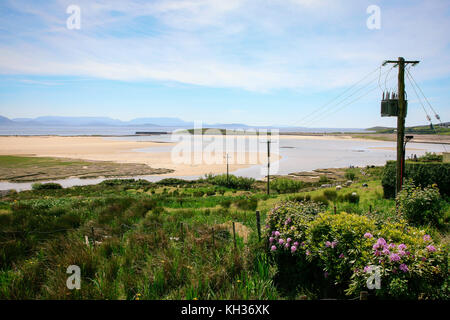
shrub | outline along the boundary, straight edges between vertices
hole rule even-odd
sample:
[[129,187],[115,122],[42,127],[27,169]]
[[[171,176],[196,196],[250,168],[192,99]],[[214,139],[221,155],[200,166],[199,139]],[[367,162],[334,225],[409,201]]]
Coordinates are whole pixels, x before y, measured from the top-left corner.
[[319,179],[319,183],[327,183],[329,182],[329,178],[325,175],[320,175]]
[[227,174],[222,174],[224,175],[220,175],[214,176],[210,175],[206,176],[206,181],[214,185],[216,185],[235,189],[244,190],[250,190],[252,186],[255,182],[255,179],[251,178],[241,177],[237,177],[233,175],[229,175],[227,179]]
[[32,190],[51,190],[62,189],[62,187],[60,184],[56,183],[43,183],[45,184],[39,183],[35,183],[33,184],[32,185]]
[[[405,168],[405,173],[406,177],[413,180],[418,185],[424,187],[429,185],[436,184],[439,189],[441,194],[444,195],[450,196],[450,163],[434,162],[416,162],[406,161]],[[382,184],[385,198],[395,198],[396,180],[396,161],[388,161],[384,168],[382,178]]]
[[408,179],[404,185],[401,191],[397,196],[396,199],[399,205],[399,211],[411,224],[418,225],[430,224],[437,225],[443,216],[442,203],[441,197],[439,191],[435,185],[423,189],[415,186],[412,180]]
[[167,186],[173,186],[190,184],[192,182],[190,181],[189,181],[177,178],[165,178],[155,183],[157,184]]
[[443,160],[443,155],[439,155],[435,153],[427,152],[422,156],[418,158],[419,161],[426,162],[442,162]]
[[303,181],[298,181],[286,178],[278,178],[270,182],[270,186],[271,188],[279,193],[294,193],[299,191],[304,185]]
[[324,190],[323,193],[324,197],[327,199],[331,201],[335,201],[337,198],[337,192],[334,190]]
[[329,202],[327,198],[323,195],[319,195],[312,197],[312,201],[318,203],[322,204],[326,206],[328,206]]
[[353,193],[348,193],[343,196],[344,201],[346,201],[350,203],[359,203],[360,197],[358,193],[352,192]]
[[235,201],[237,207],[242,210],[254,211],[257,207],[258,201],[256,198],[252,197],[252,198],[239,199]]
[[392,223],[387,222],[379,225],[369,217],[345,213],[335,214],[321,213],[317,215],[308,214],[297,204],[287,203],[271,210],[267,217],[269,248],[278,270],[276,280],[279,287],[285,289],[294,296],[300,292],[309,292],[316,297],[326,297],[343,298],[347,296],[357,297],[360,291],[367,291],[367,283],[371,274],[370,267],[380,269],[381,288],[373,293],[380,298],[424,299],[431,298],[445,299],[449,293],[446,284],[448,276],[448,264],[445,249],[432,241],[431,237],[421,230],[408,226],[406,222]]
[[352,180],[352,181],[354,180],[356,175],[355,174],[352,170],[347,170],[345,174],[345,178],[348,180]]
[[220,204],[221,207],[225,208],[229,208],[231,205],[231,200],[227,199],[223,199],[225,200],[221,200],[219,204]]

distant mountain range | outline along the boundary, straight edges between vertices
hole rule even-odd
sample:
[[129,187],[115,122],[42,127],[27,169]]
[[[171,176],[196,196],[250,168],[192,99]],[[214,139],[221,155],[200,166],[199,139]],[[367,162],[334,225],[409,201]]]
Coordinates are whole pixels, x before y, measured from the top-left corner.
[[[134,127],[138,126],[153,127],[173,127],[192,128],[195,122],[188,122],[178,118],[166,117],[142,118],[138,118],[128,121],[124,121],[107,117],[72,117],[50,116],[43,116],[35,118],[19,118],[9,119],[3,116],[0,116],[0,125],[5,126],[52,126],[56,127],[63,126],[96,127],[103,126],[130,126]],[[249,127],[248,125],[236,123],[231,124],[203,124],[203,127],[224,128],[245,128]]]

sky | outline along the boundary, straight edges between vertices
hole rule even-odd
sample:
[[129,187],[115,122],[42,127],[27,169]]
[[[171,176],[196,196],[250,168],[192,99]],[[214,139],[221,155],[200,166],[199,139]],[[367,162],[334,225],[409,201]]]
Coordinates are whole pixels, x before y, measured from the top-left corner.
[[[177,117],[187,121],[202,121],[208,123],[244,123],[257,126],[275,125],[344,128],[365,128],[373,126],[395,126],[397,119],[380,117],[380,101],[383,90],[397,90],[397,69],[381,65],[384,60],[394,60],[401,56],[408,60],[421,60],[409,71],[443,121],[450,121],[450,2],[446,0],[409,1],[317,0],[173,0],[128,1],[102,0],[13,1],[2,0],[0,4],[0,115],[10,118],[30,118],[47,115],[66,116],[104,116],[124,120],[142,117]],[[407,78],[406,85],[409,102],[406,125],[427,124],[426,113],[433,115],[426,103],[424,111]],[[374,22],[373,12],[367,9],[374,5],[379,8],[379,28],[368,28],[368,22]],[[79,8],[79,29],[74,27],[73,12],[70,6]]]

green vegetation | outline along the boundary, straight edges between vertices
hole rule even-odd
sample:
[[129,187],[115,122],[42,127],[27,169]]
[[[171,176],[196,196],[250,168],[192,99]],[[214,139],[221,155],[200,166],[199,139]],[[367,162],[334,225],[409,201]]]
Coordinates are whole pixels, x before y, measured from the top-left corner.
[[[417,162],[413,161],[406,161],[405,167],[405,171],[406,178],[411,179],[418,185],[424,187],[436,184],[442,195],[450,196],[450,163],[437,162],[421,161]],[[390,198],[395,197],[396,161],[387,161],[382,178],[382,183],[385,197]]]
[[4,180],[15,182],[21,182],[49,180],[57,180],[71,177],[88,178],[93,178],[101,176],[108,177],[134,176],[167,173],[172,172],[172,169],[154,169],[144,164],[125,163],[123,164],[105,161],[85,161],[73,159],[64,159],[45,157],[15,156],[0,155],[0,177]]
[[[38,184],[30,191],[10,192],[0,199],[0,299],[290,299],[305,295],[309,298],[357,298],[367,279],[367,272],[363,272],[367,264],[377,265],[372,248],[379,237],[397,245],[391,252],[398,254],[398,245],[404,243],[411,254],[401,260],[409,268],[407,273],[399,261],[391,261],[384,255],[382,284],[388,284],[375,294],[381,298],[447,298],[449,293],[444,284],[447,278],[448,227],[450,208],[448,198],[436,195],[435,189],[407,192],[401,195],[398,214],[395,200],[384,198],[381,183],[381,168],[350,169],[355,173],[353,185],[345,186],[346,179],[342,173],[342,188],[319,188],[319,184],[278,178],[271,182],[271,195],[265,194],[265,182],[231,176],[208,176],[195,182],[170,178],[154,183],[145,180],[123,179],[107,180],[97,185],[63,188],[56,184]],[[66,287],[67,269],[72,264],[81,268],[81,290],[70,290]],[[274,231],[280,232],[277,240],[291,238],[289,249],[278,245],[273,252],[267,241]],[[263,239],[258,239],[255,210],[261,213]],[[426,201],[439,198],[439,208],[430,207]],[[235,222],[236,244],[234,240],[232,222]],[[424,240],[425,234],[430,235],[433,240]],[[420,212],[428,210],[423,220]],[[298,241],[295,252],[290,248]],[[374,238],[365,238],[368,231]]]
[[407,180],[402,189],[396,198],[399,205],[399,211],[412,225],[420,225],[431,224],[435,226],[442,225],[443,211],[443,203],[439,191],[435,185],[422,189],[414,185],[413,180]]
[[[435,125],[432,127],[429,125],[416,126],[410,127],[406,127],[405,129],[405,133],[408,134],[443,134],[445,135],[450,134],[450,128],[448,127],[448,123],[447,123],[443,125],[445,126]],[[395,133],[395,128],[381,127],[373,127],[366,130],[375,131],[375,133]]]
[[287,296],[294,297],[303,292],[314,298],[344,298],[357,295],[361,291],[367,291],[367,281],[372,274],[370,268],[379,267],[382,286],[373,292],[378,298],[413,299],[448,299],[449,292],[447,287],[448,275],[447,252],[444,246],[438,245],[422,230],[411,227],[405,222],[377,224],[376,220],[368,216],[342,212],[338,214],[321,213],[317,210],[310,210],[306,204],[300,205],[287,201],[270,212],[267,219],[270,250],[278,271],[275,281]]

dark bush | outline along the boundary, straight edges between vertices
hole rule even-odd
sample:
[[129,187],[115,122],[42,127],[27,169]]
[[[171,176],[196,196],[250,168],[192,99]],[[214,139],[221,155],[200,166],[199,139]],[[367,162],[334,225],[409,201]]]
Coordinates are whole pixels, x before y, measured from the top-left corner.
[[224,175],[216,175],[218,176],[209,175],[206,177],[206,181],[214,185],[215,185],[241,190],[250,190],[254,183],[255,183],[255,179],[251,178],[241,177],[237,177],[233,175],[229,175],[227,179],[227,174],[222,174]]
[[[434,162],[420,162],[406,161],[405,170],[406,178],[412,179],[416,185],[423,187],[436,184],[440,191],[441,195],[450,196],[450,163]],[[396,180],[396,161],[388,161],[384,168],[382,178],[382,184],[385,198],[395,198]]]
[[331,201],[335,201],[337,198],[337,192],[334,190],[325,190],[324,189],[323,194],[325,197],[327,199]]
[[32,190],[51,190],[62,189],[62,187],[60,184],[56,183],[47,183],[41,184],[43,183],[34,183],[32,186]]
[[409,179],[403,186],[402,191],[396,196],[399,206],[399,210],[410,223],[414,225],[422,225],[429,224],[438,225],[440,220],[443,216],[442,200],[438,190],[435,186],[427,187],[423,189],[415,186],[413,181]]
[[304,183],[302,181],[298,181],[286,178],[278,178],[270,182],[270,185],[271,189],[276,191],[281,194],[284,193],[293,193],[297,192],[304,187]]

